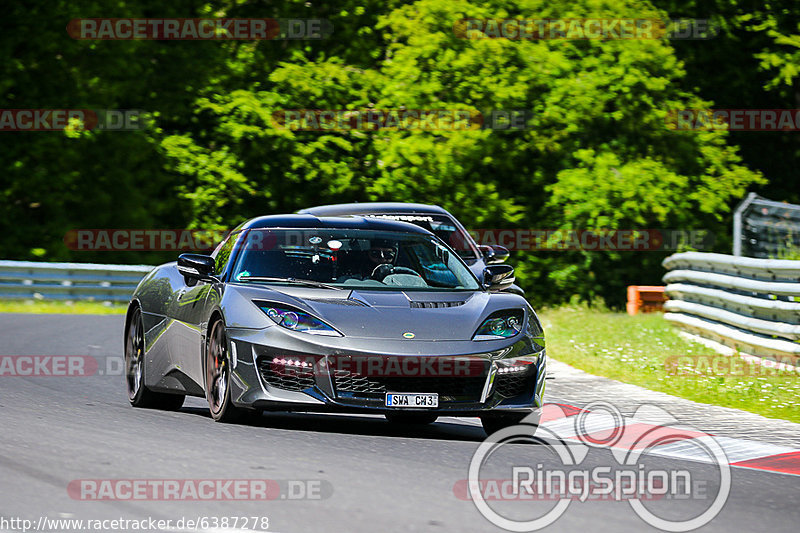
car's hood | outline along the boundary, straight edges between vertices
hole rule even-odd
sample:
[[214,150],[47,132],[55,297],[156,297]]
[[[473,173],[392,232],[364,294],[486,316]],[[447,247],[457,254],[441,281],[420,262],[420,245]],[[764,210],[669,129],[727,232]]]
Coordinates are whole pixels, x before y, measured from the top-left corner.
[[402,339],[413,341],[449,341],[470,340],[481,323],[492,312],[499,309],[522,308],[526,306],[524,299],[511,294],[492,294],[480,291],[437,292],[433,291],[414,291],[334,290],[300,287],[269,286],[233,285],[248,299],[286,303],[311,313],[337,329],[347,338]]

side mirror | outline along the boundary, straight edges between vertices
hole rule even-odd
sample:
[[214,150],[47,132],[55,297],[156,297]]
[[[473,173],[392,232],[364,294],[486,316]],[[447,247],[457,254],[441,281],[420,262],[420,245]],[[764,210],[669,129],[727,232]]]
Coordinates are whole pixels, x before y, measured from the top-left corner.
[[512,286],[515,281],[514,270],[510,265],[501,265],[491,265],[486,267],[483,272],[483,284],[485,288],[491,291],[502,291]]
[[498,264],[506,261],[510,254],[509,250],[503,246],[495,245],[481,245],[479,248],[485,260],[486,264]]
[[508,258],[510,254],[509,250],[502,246],[497,245],[493,245],[492,247],[495,253],[494,260],[496,263],[500,263],[505,262]]
[[177,270],[188,280],[199,280],[212,281],[215,279],[213,275],[215,267],[215,260],[209,256],[198,254],[190,254],[186,253],[179,256],[177,263]]

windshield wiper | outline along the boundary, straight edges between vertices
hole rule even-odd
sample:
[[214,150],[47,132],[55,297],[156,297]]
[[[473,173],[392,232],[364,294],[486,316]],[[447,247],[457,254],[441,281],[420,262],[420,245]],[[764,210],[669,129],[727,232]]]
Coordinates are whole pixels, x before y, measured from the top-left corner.
[[338,290],[344,290],[340,287],[311,280],[301,279],[290,277],[273,277],[251,276],[238,276],[235,281],[276,282],[284,282],[294,284],[302,285]]

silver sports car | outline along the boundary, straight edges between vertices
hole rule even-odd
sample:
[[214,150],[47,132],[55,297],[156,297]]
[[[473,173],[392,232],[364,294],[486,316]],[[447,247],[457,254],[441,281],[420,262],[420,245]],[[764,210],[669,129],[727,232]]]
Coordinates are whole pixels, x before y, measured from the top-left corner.
[[431,423],[439,416],[480,416],[487,433],[527,418],[526,423],[536,424],[545,386],[546,358],[543,330],[533,309],[522,296],[502,291],[515,281],[510,265],[489,265],[479,280],[453,250],[428,230],[403,222],[361,217],[316,217],[309,214],[257,217],[235,228],[210,256],[187,254],[150,272],[137,287],[127,310],[125,336],[126,378],[130,402],[137,407],[180,409],[186,395],[206,397],[214,420],[231,421],[262,410],[359,412],[385,415],[390,422]]

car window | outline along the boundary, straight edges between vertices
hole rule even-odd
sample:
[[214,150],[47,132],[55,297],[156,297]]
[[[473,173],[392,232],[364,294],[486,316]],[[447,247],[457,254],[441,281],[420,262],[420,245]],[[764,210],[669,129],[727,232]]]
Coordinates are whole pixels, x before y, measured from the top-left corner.
[[233,269],[233,280],[260,282],[255,278],[292,278],[350,287],[415,290],[479,290],[479,285],[465,264],[442,243],[430,235],[389,231],[320,228],[316,229],[278,229],[250,230]]
[[469,260],[475,259],[479,257],[473,246],[471,237],[461,230],[454,220],[449,216],[441,214],[405,214],[397,213],[391,214],[379,213],[363,215],[372,218],[378,218],[408,222],[414,224],[430,231],[451,247],[458,255],[464,259]]
[[223,272],[230,258],[234,245],[240,234],[240,232],[232,232],[227,238],[215,251],[212,255],[215,257],[215,273],[220,274]]

